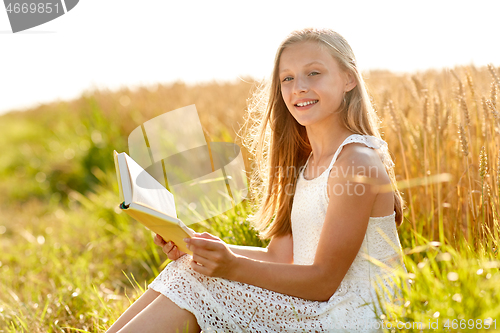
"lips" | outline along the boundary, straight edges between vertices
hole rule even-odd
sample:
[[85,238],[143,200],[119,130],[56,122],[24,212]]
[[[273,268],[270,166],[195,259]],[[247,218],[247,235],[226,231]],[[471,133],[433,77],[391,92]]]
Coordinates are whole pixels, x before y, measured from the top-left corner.
[[313,99],[303,99],[305,100],[300,100],[295,103],[294,106],[298,108],[304,108],[310,106],[311,106],[319,102],[319,100]]

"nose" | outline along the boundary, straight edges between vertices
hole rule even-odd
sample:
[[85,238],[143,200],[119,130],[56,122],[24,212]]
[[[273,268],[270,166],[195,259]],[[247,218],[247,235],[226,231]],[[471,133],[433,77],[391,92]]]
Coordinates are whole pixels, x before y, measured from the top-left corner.
[[294,93],[297,94],[304,93],[308,91],[308,85],[305,79],[300,77],[296,77],[294,81]]

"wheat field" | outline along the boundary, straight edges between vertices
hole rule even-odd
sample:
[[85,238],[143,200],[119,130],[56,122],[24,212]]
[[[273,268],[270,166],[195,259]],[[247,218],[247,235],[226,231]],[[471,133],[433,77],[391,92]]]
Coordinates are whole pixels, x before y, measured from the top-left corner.
[[[208,141],[241,141],[237,134],[243,123],[248,100],[257,85],[249,78],[234,82],[201,84],[192,86],[178,82],[117,91],[88,91],[76,100],[49,104],[21,112],[13,112],[0,116],[0,131],[4,147],[0,160],[0,332],[103,332],[142,292],[147,285],[169,261],[155,245],[149,232],[117,210],[118,190],[112,156],[112,150],[126,151],[127,135],[136,127],[155,116],[195,103]],[[387,141],[396,166],[395,173],[406,204],[403,225],[398,229],[408,272],[409,286],[402,283],[403,293],[390,302],[382,303],[384,311],[380,316],[389,324],[423,322],[420,328],[404,328],[397,331],[415,332],[430,329],[437,320],[442,330],[448,319],[449,331],[500,331],[499,214],[500,190],[500,85],[499,68],[467,66],[408,74],[373,71],[364,74],[374,106],[381,120],[382,138]],[[195,229],[211,232],[229,243],[258,246],[265,246],[245,219],[254,209],[251,202],[246,201],[225,214],[196,225]]]

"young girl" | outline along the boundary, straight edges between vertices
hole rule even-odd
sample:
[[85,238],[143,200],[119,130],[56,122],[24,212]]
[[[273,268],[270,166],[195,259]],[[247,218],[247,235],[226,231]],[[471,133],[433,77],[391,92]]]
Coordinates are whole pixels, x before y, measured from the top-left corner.
[[249,118],[261,114],[260,123],[255,124],[251,133],[257,134],[250,139],[257,164],[261,205],[253,219],[262,236],[271,240],[267,249],[229,245],[215,237],[204,233],[186,241],[194,256],[182,254],[172,243],[166,243],[157,236],[155,241],[173,261],[153,282],[146,292],[121,316],[108,332],[185,332],[204,332],[377,331],[380,326],[375,313],[379,310],[374,284],[379,278],[390,289],[390,273],[371,262],[370,257],[393,269],[404,268],[396,226],[402,222],[402,198],[396,186],[392,162],[385,142],[380,139],[377,116],[372,108],[352,51],[345,39],[331,30],[304,29],[290,34],[278,49],[267,98],[255,95]]

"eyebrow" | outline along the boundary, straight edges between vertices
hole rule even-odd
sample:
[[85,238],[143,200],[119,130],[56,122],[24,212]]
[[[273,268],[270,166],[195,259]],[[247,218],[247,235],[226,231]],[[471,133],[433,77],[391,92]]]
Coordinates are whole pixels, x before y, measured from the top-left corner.
[[[318,61],[313,61],[305,65],[304,66],[304,67],[308,67],[312,65],[319,65],[324,66],[324,64]],[[284,69],[279,72],[280,73],[290,70],[288,69]]]

